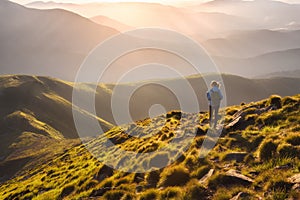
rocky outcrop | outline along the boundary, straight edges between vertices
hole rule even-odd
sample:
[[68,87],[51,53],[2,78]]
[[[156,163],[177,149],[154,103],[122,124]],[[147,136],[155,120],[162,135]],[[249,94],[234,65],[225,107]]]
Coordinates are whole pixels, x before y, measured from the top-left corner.
[[200,179],[199,182],[200,183],[204,185],[206,184],[209,179],[214,173],[214,169],[210,169],[209,172]]
[[247,193],[243,192],[239,192],[237,195],[230,199],[231,200],[236,200],[247,199],[250,195]]
[[247,186],[252,184],[254,181],[254,180],[246,176],[235,170],[232,169],[228,171],[225,174],[226,178],[228,182],[228,184],[241,185]]

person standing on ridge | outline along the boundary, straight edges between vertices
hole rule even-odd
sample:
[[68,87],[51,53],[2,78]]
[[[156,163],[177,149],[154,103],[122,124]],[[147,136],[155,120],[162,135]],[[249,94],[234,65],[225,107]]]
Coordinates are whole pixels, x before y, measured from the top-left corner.
[[214,117],[214,126],[212,127],[216,128],[219,116],[219,114],[218,116],[221,101],[223,98],[222,92],[221,92],[220,88],[221,84],[216,81],[212,81],[211,84],[211,88],[208,92],[207,90],[207,97],[209,104],[209,118],[210,126],[212,126],[213,119]]

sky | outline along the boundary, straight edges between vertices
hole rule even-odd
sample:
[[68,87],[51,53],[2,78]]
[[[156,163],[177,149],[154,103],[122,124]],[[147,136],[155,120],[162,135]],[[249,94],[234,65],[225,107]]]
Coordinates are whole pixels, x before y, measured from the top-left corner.
[[[78,3],[97,2],[146,2],[159,3],[172,5],[185,4],[189,3],[190,4],[208,1],[210,0],[52,0],[56,2],[67,3]],[[20,4],[24,4],[29,3],[35,1],[35,0],[11,0],[12,1]],[[299,3],[300,5],[300,0],[279,0],[281,1],[289,3]],[[45,0],[48,1],[52,1],[50,0]],[[40,0],[36,0],[37,1],[39,1]]]
[[[79,3],[96,2],[149,2],[154,3],[169,4],[171,5],[174,4],[193,3],[209,1],[210,0],[43,0],[46,1],[52,1],[66,3]],[[32,2],[36,0],[10,0],[21,4],[31,3],[29,2]],[[41,0],[37,0],[35,1],[39,1]]]

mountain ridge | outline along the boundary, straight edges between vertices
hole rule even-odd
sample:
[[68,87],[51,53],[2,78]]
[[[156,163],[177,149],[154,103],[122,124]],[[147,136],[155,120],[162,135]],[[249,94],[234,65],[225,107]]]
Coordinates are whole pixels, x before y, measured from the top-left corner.
[[222,72],[232,74],[238,74],[242,76],[253,77],[261,76],[265,74],[281,71],[289,71],[298,69],[298,65],[297,58],[299,57],[300,49],[299,48],[295,49],[291,49],[271,52],[261,55],[248,58],[235,58],[217,57],[219,56],[212,57]]
[[276,51],[282,51],[292,49],[299,48],[300,44],[299,30],[287,31],[274,31],[263,29],[262,30],[244,31],[238,31],[227,36],[222,38],[211,39],[201,43],[212,55],[217,56],[230,57],[247,58],[251,57],[258,56]]
[[[258,79],[249,79],[233,75],[223,74],[221,76],[223,80],[222,84],[227,96],[227,105],[235,105],[244,102],[248,103],[252,101],[256,101],[260,99],[265,98],[275,93],[284,96],[297,94],[299,91],[299,78],[273,78],[262,81]],[[62,105],[71,105],[72,99],[73,83],[45,77],[30,78],[32,76],[5,76],[0,78],[3,85],[7,84],[8,86],[12,84],[17,86],[6,91],[1,89],[2,96],[11,95],[11,98],[20,99],[20,95],[34,100],[37,94],[48,100],[41,105],[45,106],[48,103],[55,105],[55,101],[58,100],[62,102]],[[172,95],[170,96],[168,89],[158,88],[157,84],[172,85],[180,87],[181,79],[176,78],[172,79],[168,79],[156,80],[132,83],[123,83],[118,85],[123,91],[129,91],[133,88],[139,88],[131,98],[130,109],[131,114],[134,120],[139,120],[148,116],[148,110],[153,104],[158,103],[164,106],[167,111],[180,109],[177,104],[177,100]],[[114,125],[114,120],[110,109],[110,105],[112,92],[116,85],[101,83],[96,88],[96,97],[95,102],[97,116]],[[208,81],[215,79],[214,74],[198,75],[186,77],[186,79],[191,85],[197,97],[200,109],[207,110],[207,103],[205,96],[207,89],[204,79]],[[81,101],[86,102],[84,92],[92,92],[89,88],[95,87],[85,83],[81,83],[83,87],[83,95]],[[28,93],[13,91],[27,91],[29,87],[32,92]],[[41,94],[45,89],[50,92],[47,95]],[[3,111],[7,110],[11,106],[3,106]],[[22,87],[18,87],[18,81],[23,83]],[[8,114],[16,110],[11,110],[4,112]],[[15,100],[8,100],[7,102],[19,102]],[[60,126],[60,128],[66,129],[65,126]],[[243,88],[248,88],[247,92]],[[117,101],[123,101],[121,98]],[[93,112],[88,109],[87,112]],[[281,86],[285,86],[284,90]],[[33,109],[37,110],[39,112],[34,106]],[[188,109],[193,111],[193,108]]]

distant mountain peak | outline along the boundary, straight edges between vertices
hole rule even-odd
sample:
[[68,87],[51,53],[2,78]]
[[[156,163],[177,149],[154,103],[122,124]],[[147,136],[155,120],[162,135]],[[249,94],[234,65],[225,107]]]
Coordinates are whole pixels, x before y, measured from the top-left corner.
[[31,5],[40,6],[49,6],[53,5],[51,6],[60,5],[78,5],[80,4],[72,3],[64,3],[52,1],[35,1],[25,4],[25,6],[33,6]]

